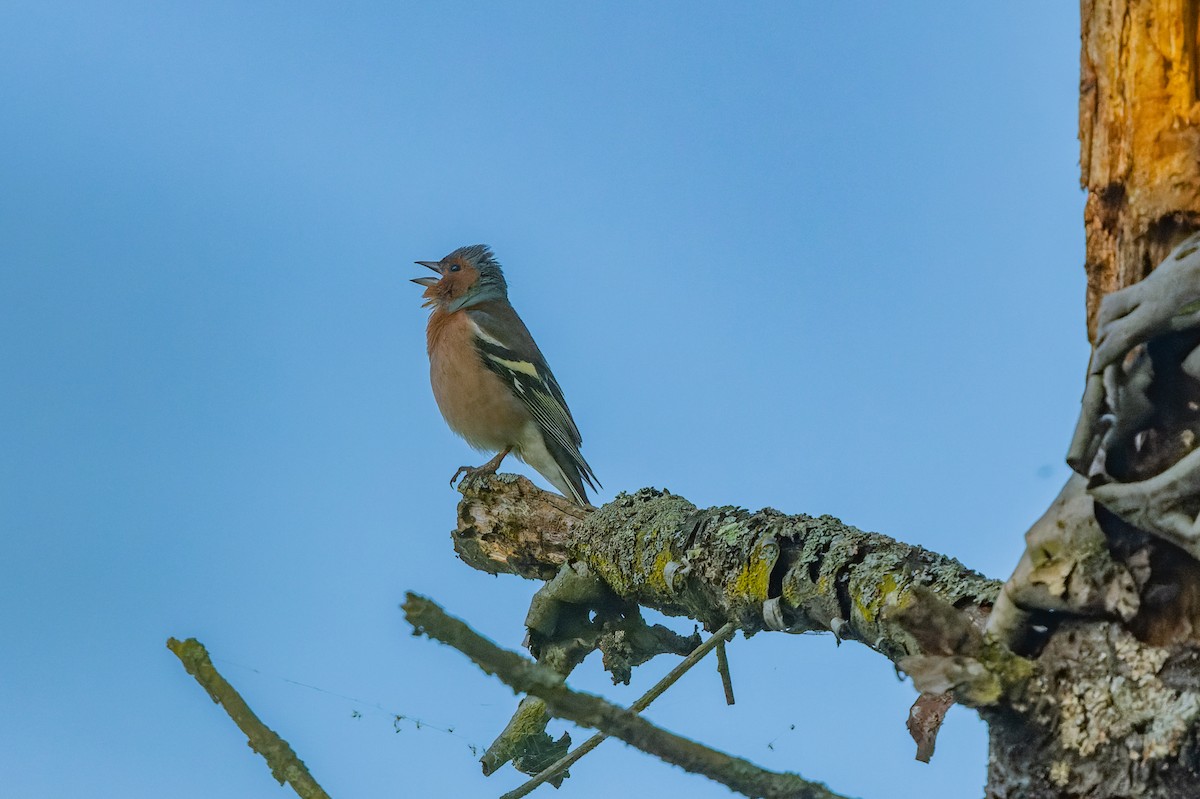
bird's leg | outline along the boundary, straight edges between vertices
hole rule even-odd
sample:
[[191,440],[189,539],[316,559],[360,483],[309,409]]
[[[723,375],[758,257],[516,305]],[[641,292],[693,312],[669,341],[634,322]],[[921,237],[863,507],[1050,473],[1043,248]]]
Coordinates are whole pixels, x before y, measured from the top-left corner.
[[464,480],[480,475],[494,474],[497,470],[505,457],[511,452],[512,448],[511,446],[504,449],[488,462],[478,467],[460,466],[453,475],[450,481],[450,485],[454,486],[460,475],[464,475]]

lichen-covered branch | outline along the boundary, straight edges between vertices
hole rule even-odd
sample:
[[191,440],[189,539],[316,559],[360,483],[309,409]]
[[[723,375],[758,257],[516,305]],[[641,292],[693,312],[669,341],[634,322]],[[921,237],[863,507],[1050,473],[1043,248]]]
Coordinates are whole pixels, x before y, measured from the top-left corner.
[[208,693],[215,703],[221,706],[247,737],[248,745],[266,760],[275,779],[281,784],[289,784],[301,799],[329,799],[328,795],[315,780],[287,742],[264,724],[253,712],[238,693],[220,674],[213,665],[204,646],[193,637],[181,642],[174,638],[168,638],[167,646],[179,659],[187,670]]
[[[527,619],[530,652],[543,664],[566,676],[592,650],[600,647],[614,679],[628,681],[629,668],[662,651],[686,651],[663,630],[646,630],[638,609],[643,606],[696,620],[712,631],[729,621],[745,632],[829,630],[840,638],[864,642],[910,673],[923,691],[930,685],[976,707],[1014,697],[1031,672],[1028,665],[1002,647],[982,647],[982,626],[999,586],[950,558],[873,533],[864,533],[831,517],[790,516],[768,509],[754,513],[730,506],[702,510],[670,492],[645,489],[586,512],[512,474],[467,481],[453,538],[460,556],[475,568],[551,580],[536,594]],[[521,752],[566,748],[546,735],[542,703],[527,699],[482,760],[488,774],[509,758],[526,774],[540,771],[541,758],[516,760]],[[969,629],[973,636],[960,635],[960,650],[947,643],[945,630]],[[923,734],[924,750],[931,750],[936,726],[930,723]]]
[[[1198,683],[1173,676],[1197,671],[1182,654],[1170,655],[1140,642],[1114,622],[1087,621],[1077,614],[1098,611],[1117,618],[1129,613],[1082,580],[1104,565],[1097,550],[1095,569],[1059,574],[1057,552],[1037,535],[1039,558],[1012,601],[1037,604],[1041,595],[1060,596],[1045,647],[1033,660],[1019,657],[982,629],[1000,586],[947,557],[847,526],[835,519],[724,507],[701,510],[672,493],[647,490],[624,496],[586,515],[556,513],[554,504],[520,478],[503,476],[474,483],[464,491],[455,538],[462,550],[484,536],[492,553],[491,566],[515,561],[527,575],[562,564],[531,610],[531,639],[556,640],[556,618],[579,624],[588,614],[572,603],[633,603],[696,619],[713,631],[729,620],[745,631],[822,629],[865,643],[895,661],[928,696],[918,702],[913,728],[922,756],[930,753],[948,691],[958,701],[978,708],[992,730],[991,796],[1102,797],[1194,795],[1200,701]],[[1085,531],[1052,540],[1074,548],[1091,539]],[[533,533],[514,529],[531,517],[554,529]],[[1106,763],[1132,763],[1117,781]],[[1037,790],[1013,792],[1002,786],[1035,785]]]
[[[507,572],[546,580],[568,561],[584,564],[620,600],[701,621],[711,631],[732,620],[748,635],[763,630],[827,630],[868,645],[894,661],[923,652],[917,639],[891,612],[912,602],[914,587],[924,587],[946,603],[982,622],[1000,586],[953,559],[874,533],[863,532],[829,516],[788,515],[769,509],[753,512],[731,506],[700,509],[678,495],[651,489],[621,495],[595,512],[565,507],[560,497],[541,491],[519,476],[499,475],[485,479],[472,479],[463,488],[454,538],[456,549],[468,564],[494,573]],[[542,626],[554,623],[539,616]]]
[[747,796],[785,799],[841,799],[823,785],[805,780],[795,774],[771,772],[749,762],[709,748],[657,727],[634,713],[614,706],[599,697],[570,690],[564,684],[562,675],[498,646],[469,628],[465,623],[444,613],[441,608],[428,599],[409,593],[402,609],[416,634],[425,634],[462,652],[486,673],[495,675],[517,692],[532,694],[543,700],[553,715],[602,731],[667,762],[705,776]]

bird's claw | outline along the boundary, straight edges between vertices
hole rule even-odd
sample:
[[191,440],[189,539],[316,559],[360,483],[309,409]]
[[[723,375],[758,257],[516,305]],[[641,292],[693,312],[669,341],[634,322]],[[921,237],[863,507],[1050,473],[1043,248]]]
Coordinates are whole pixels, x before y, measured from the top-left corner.
[[488,475],[495,474],[501,464],[512,448],[508,447],[500,452],[493,458],[479,467],[461,466],[455,472],[450,481],[450,485],[454,487],[460,475],[466,475],[463,479],[464,483],[477,476]]
[[450,486],[454,488],[459,481],[460,476],[462,476],[464,481],[470,478],[473,474],[475,470],[474,467],[460,466],[455,472],[450,479]]
[[486,475],[490,475],[496,473],[496,468],[485,465],[480,467],[460,466],[452,476],[450,480],[451,487],[455,487],[459,480],[461,474],[462,482],[464,483],[476,477]]

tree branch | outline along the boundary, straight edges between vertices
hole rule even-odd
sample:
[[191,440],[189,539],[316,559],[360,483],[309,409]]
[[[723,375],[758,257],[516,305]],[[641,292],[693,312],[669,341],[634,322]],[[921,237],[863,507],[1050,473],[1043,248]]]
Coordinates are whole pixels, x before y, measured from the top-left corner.
[[457,552],[468,565],[493,573],[511,573],[534,579],[550,579],[568,561],[583,563],[622,599],[673,615],[689,616],[713,631],[731,619],[749,635],[761,630],[831,630],[842,639],[857,639],[895,661],[924,652],[917,638],[889,611],[913,602],[915,587],[923,587],[979,624],[995,599],[1000,584],[964,567],[959,561],[874,533],[863,532],[829,516],[786,515],[768,508],[754,513],[730,506],[700,509],[678,495],[651,489],[620,495],[602,508],[587,512],[513,474],[464,481],[454,539]]
[[[721,679],[727,705],[735,705],[735,699],[725,645],[725,637],[720,637],[716,646],[716,656],[718,672]],[[733,630],[730,630],[729,635],[732,636]]]
[[[703,643],[698,646],[683,660],[653,686],[642,696],[630,705],[629,712],[639,713],[646,708],[715,647],[720,652],[726,636],[732,635],[736,630],[733,624],[729,623]],[[555,778],[609,737],[605,732],[598,732],[573,751],[558,760],[518,788],[503,795],[500,799],[521,799],[541,784]]]
[[423,634],[449,645],[466,655],[485,672],[496,676],[517,692],[531,694],[543,700],[553,715],[602,731],[665,761],[705,776],[747,796],[785,799],[843,799],[819,783],[809,782],[794,774],[767,771],[749,762],[706,747],[657,727],[636,714],[614,706],[596,696],[572,691],[565,686],[561,674],[501,648],[472,630],[463,622],[446,614],[440,607],[428,599],[409,593],[403,608],[415,634]]
[[209,694],[213,701],[221,706],[247,737],[249,746],[266,760],[275,778],[281,785],[288,783],[302,799],[329,799],[328,795],[315,780],[287,742],[264,724],[254,713],[237,692],[219,673],[213,665],[204,646],[193,637],[182,642],[172,637],[168,639],[167,646],[179,659],[186,669]]

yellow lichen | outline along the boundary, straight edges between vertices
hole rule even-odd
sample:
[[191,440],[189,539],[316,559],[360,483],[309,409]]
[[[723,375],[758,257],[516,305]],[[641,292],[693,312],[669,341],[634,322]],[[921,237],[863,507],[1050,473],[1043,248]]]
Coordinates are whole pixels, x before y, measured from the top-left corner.
[[892,603],[892,597],[898,587],[893,574],[886,574],[874,592],[864,597],[855,596],[855,603],[859,613],[863,620],[869,623],[874,622],[882,608]]
[[772,561],[757,558],[753,558],[750,563],[743,566],[735,577],[728,585],[726,592],[730,597],[749,598],[764,601],[768,598],[769,583]]
[[664,549],[657,554],[654,563],[647,580],[650,585],[655,591],[673,593],[673,586],[668,584],[665,574],[666,567],[676,559],[673,552],[669,549]]

